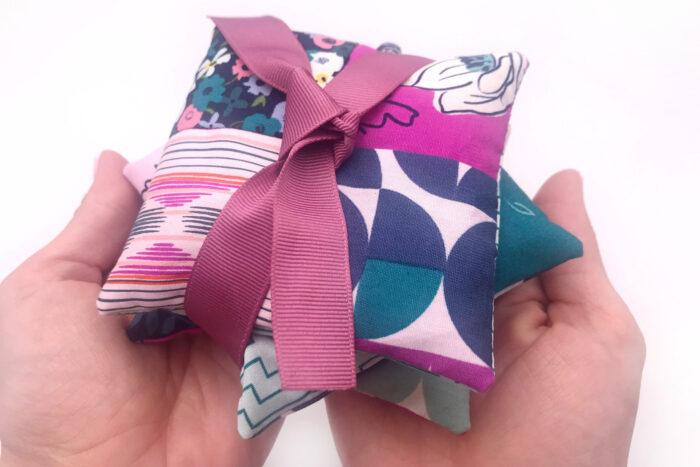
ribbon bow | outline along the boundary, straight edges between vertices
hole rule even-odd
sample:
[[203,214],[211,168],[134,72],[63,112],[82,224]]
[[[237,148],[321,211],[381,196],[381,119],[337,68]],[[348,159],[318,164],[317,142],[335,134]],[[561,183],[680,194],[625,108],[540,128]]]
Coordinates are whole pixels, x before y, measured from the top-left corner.
[[227,41],[256,76],[285,93],[287,98],[283,137],[278,161],[266,167],[252,177],[232,195],[204,241],[190,279],[185,298],[186,314],[227,350],[240,366],[257,315],[267,294],[271,290],[272,327],[282,389],[345,389],[355,386],[355,364],[352,292],[345,221],[339,197],[335,171],[351,153],[362,115],[385,98],[414,72],[430,61],[421,57],[379,53],[368,54],[347,65],[323,90],[312,77],[308,56],[294,35],[281,20],[267,16],[258,18],[213,18],[215,23]]

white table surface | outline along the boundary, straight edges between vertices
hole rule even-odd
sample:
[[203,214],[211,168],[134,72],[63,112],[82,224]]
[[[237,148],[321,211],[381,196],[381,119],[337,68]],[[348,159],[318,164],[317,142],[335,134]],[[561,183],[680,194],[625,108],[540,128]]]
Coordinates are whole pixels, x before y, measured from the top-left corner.
[[[527,54],[531,62],[511,118],[512,131],[503,164],[531,196],[551,173],[571,166],[583,173],[586,200],[611,278],[633,311],[646,337],[648,352],[638,417],[630,458],[630,466],[700,466],[699,353],[700,305],[693,292],[698,289],[698,232],[700,156],[696,138],[700,130],[700,7],[696,1],[609,1],[563,2],[553,1],[447,2],[387,2],[372,1],[332,2],[137,1],[103,2],[68,0],[52,2],[3,0],[0,4],[0,150],[0,195],[4,209],[0,232],[0,279],[56,234],[70,217],[90,182],[94,159],[103,148],[116,149],[133,161],[164,142],[180,110],[197,66],[208,46],[212,26],[204,15],[251,16],[273,12],[297,30],[326,33],[376,46],[385,40],[399,43],[405,52],[439,58],[515,48]],[[339,466],[322,403],[288,418],[267,466]]]

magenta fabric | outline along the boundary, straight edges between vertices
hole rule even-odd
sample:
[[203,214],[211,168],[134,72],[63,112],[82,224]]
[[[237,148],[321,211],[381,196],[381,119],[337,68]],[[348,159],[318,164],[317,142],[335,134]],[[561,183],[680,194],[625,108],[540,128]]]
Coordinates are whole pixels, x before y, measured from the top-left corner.
[[487,367],[464,362],[440,355],[415,349],[401,348],[366,339],[355,339],[356,349],[388,357],[397,361],[405,362],[436,375],[445,377],[462,384],[477,391],[482,392],[489,388],[495,379],[494,371]]
[[[484,125],[483,115],[467,113],[460,115],[442,113],[436,110],[433,103],[433,95],[422,88],[402,84],[388,98],[374,107],[363,116],[363,124],[372,126],[372,131],[361,131],[356,137],[356,147],[367,148],[391,148],[395,150],[445,157],[469,164],[496,179],[498,173],[500,156],[503,153],[509,118],[509,114],[494,116]],[[349,63],[376,50],[359,44],[350,56]],[[464,128],[479,129],[465,134]],[[423,118],[417,119],[418,114]]]
[[286,390],[341,389],[355,387],[355,365],[352,292],[345,221],[338,193],[335,170],[352,151],[362,115],[384,99],[419,68],[430,62],[426,58],[404,55],[369,53],[354,60],[322,90],[312,76],[305,52],[286,25],[275,17],[215,19],[214,22],[248,67],[261,79],[287,94],[284,136],[278,162],[264,168],[235,192],[214,224],[199,253],[185,296],[185,308],[188,316],[223,346],[241,364],[253,324],[267,291],[271,287],[273,332],[282,388]]
[[[494,178],[498,177],[499,157],[502,153],[509,119],[509,114],[491,117],[485,126],[483,116],[479,114],[464,114],[460,115],[441,113],[434,108],[432,94],[414,86],[401,86],[385,101],[375,107],[363,117],[363,123],[381,122],[389,115],[412,112],[423,117],[415,120],[410,119],[411,125],[400,125],[387,122],[379,129],[358,134],[356,147],[371,148],[391,148],[395,150],[440,156],[466,163],[484,172]],[[473,128],[477,130],[466,133],[464,128]]]

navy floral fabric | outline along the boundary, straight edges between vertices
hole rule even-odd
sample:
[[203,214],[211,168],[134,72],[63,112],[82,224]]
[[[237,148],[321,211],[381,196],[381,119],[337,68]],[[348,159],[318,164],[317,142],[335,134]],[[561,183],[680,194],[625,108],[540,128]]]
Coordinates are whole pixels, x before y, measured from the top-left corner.
[[164,339],[185,332],[193,330],[199,330],[198,326],[185,316],[176,314],[166,309],[158,309],[152,312],[135,314],[126,332],[129,339],[134,342],[144,342]]
[[[215,27],[210,47],[205,59],[200,66],[195,76],[195,81],[187,97],[184,110],[174,126],[171,135],[189,128],[236,128],[277,137],[282,137],[283,120],[285,108],[285,95],[267,84],[253,74],[231,48],[219,30]],[[338,40],[327,36],[296,32],[296,36],[308,54],[314,78],[323,86],[346,65],[357,43]]]

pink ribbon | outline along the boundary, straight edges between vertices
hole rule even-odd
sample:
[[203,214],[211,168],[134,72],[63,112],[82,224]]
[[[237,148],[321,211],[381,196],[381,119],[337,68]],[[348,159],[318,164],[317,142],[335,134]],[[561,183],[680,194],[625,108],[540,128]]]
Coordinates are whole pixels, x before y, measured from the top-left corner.
[[240,366],[257,315],[270,288],[273,335],[282,387],[286,390],[345,389],[355,386],[355,365],[352,291],[349,267],[346,227],[334,172],[352,152],[361,116],[385,98],[414,72],[430,61],[416,56],[375,53],[364,56],[349,64],[322,90],[312,76],[306,52],[285,24],[272,16],[257,18],[213,18],[215,23],[233,49],[257,77],[285,93],[287,98],[283,137],[278,161],[264,168],[238,189],[228,202],[203,243],[186,291],[185,308],[188,316],[223,346]]

